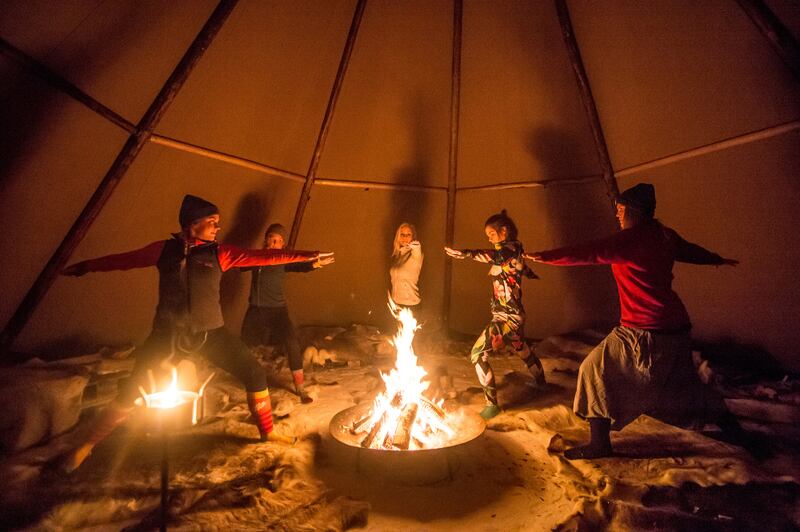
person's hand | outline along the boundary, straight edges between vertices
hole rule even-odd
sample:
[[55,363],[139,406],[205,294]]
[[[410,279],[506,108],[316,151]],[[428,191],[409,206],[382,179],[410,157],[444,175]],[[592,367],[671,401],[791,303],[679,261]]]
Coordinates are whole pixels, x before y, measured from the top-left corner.
[[719,265],[737,266],[739,263],[739,261],[735,259],[722,258],[722,263]]
[[318,252],[316,257],[314,259],[320,261],[329,259],[333,260],[334,256],[334,252]]
[[475,254],[474,252],[472,258],[478,262],[487,263],[491,261],[491,257],[488,253],[482,252],[476,252]]
[[462,251],[445,246],[444,249],[447,255],[453,258],[459,259],[463,259],[467,257],[466,256]]
[[331,252],[330,256],[322,257],[320,254],[320,256],[314,264],[315,267],[318,268],[332,264],[335,262],[335,258]]
[[532,252],[528,253],[523,253],[523,258],[537,262],[541,262],[542,261],[542,257],[540,252]]
[[407,245],[411,248],[420,247],[421,245],[421,243],[420,242],[415,240],[416,241],[412,241]]
[[61,275],[79,277],[85,275],[88,271],[88,265],[84,262],[79,262],[68,266],[61,270]]

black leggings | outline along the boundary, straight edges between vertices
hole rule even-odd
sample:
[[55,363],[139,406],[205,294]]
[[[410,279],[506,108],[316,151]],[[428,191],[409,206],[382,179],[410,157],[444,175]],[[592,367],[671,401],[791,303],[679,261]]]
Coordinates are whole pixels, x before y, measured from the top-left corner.
[[[194,344],[196,352],[218,367],[230,373],[242,382],[248,392],[257,392],[267,388],[266,372],[246,345],[239,338],[222,327],[202,333],[195,334],[190,341],[182,341],[180,345]],[[139,396],[138,385],[149,391],[149,385],[147,373],[149,369],[156,370],[160,362],[170,355],[173,345],[173,334],[171,330],[161,329],[154,329],[144,343],[134,351],[136,362],[130,378],[120,394],[119,403],[130,404]],[[176,354],[180,355],[182,351],[176,347]]]
[[277,345],[288,358],[290,369],[294,372],[303,368],[303,359],[298,338],[289,316],[287,307],[278,307],[274,308],[253,306],[248,307],[242,326],[242,340],[248,345],[252,347],[260,345]]

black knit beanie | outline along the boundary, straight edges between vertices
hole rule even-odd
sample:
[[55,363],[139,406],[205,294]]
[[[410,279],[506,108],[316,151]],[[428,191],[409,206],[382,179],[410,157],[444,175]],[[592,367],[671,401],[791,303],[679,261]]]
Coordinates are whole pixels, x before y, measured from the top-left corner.
[[265,233],[265,237],[270,234],[277,234],[284,238],[285,241],[287,237],[285,226],[279,223],[272,223],[267,229]]
[[180,209],[179,216],[179,223],[182,228],[189,227],[194,221],[216,214],[220,214],[217,206],[199,197],[188,194],[184,196]]
[[640,183],[621,193],[617,199],[617,203],[619,203],[636,210],[648,217],[653,217],[655,212],[656,204],[655,189],[652,184]]

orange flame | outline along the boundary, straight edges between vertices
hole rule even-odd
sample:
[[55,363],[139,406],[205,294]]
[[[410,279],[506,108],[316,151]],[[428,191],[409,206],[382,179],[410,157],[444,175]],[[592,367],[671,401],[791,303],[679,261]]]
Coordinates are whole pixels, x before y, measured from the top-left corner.
[[389,373],[381,375],[386,387],[385,391],[375,399],[370,418],[363,426],[363,430],[369,432],[379,422],[381,427],[369,444],[369,448],[379,448],[394,449],[393,439],[404,414],[413,406],[416,413],[410,432],[410,449],[441,446],[455,434],[447,419],[448,415],[441,408],[441,401],[436,405],[423,396],[423,392],[429,387],[430,383],[423,380],[427,373],[419,364],[412,344],[415,333],[419,326],[410,309],[397,307],[390,298],[389,307],[399,324],[397,333],[393,340],[397,353],[396,365]]

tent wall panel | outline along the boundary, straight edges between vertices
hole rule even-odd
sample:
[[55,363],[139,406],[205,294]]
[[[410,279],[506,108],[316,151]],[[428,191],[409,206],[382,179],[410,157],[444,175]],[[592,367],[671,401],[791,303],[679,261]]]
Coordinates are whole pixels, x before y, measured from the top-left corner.
[[448,8],[450,2],[415,0],[401,2],[379,1],[368,2],[318,173],[321,178],[346,179],[423,185],[446,186],[449,143],[452,41],[452,8]]
[[5,324],[14,312],[41,269],[53,253],[95,189],[126,139],[127,134],[76,102],[18,71],[16,67],[0,58],[0,99],[3,103],[0,118],[0,210],[3,214],[4,229],[0,234],[0,246],[7,251],[0,255],[0,269],[2,273],[0,307],[0,323]]
[[[244,247],[260,247],[265,229],[270,220],[290,218],[300,192],[300,184],[151,144],[146,147],[119,186],[77,250],[71,262],[140,248],[154,241],[167,238],[179,229],[177,218],[182,196],[187,193],[196,194],[217,204],[221,213],[221,241]],[[59,278],[49,292],[15,345],[21,350],[52,352],[62,354],[100,343],[116,344],[143,340],[150,328],[157,299],[158,277],[155,267],[139,270],[88,274],[80,278]],[[245,310],[249,286],[249,274],[233,271],[223,275],[222,304],[227,325],[237,333]]]
[[157,129],[159,134],[305,175],[309,165],[355,5],[353,0],[341,0],[325,3],[326,9],[320,9],[321,4],[312,0],[295,2],[268,1],[245,1],[238,5],[214,42],[196,68]]
[[724,256],[741,260],[740,266],[716,268],[676,264],[674,287],[686,305],[694,325],[693,334],[700,338],[718,340],[725,337],[765,347],[776,355],[784,365],[800,370],[799,346],[800,342],[800,286],[797,281],[797,266],[800,262],[800,216],[796,207],[800,204],[800,186],[797,179],[797,170],[800,166],[800,132],[794,131],[782,136],[688,160],[620,181],[621,189],[644,180],[655,183],[658,202],[656,216],[684,237]]
[[790,32],[796,40],[800,41],[800,4],[794,0],[765,0],[765,3],[781,22]]
[[574,27],[593,92],[614,168],[618,170],[678,152],[800,118],[800,84],[736,2],[719,0],[700,2],[685,0],[670,2],[645,2],[627,1],[599,3],[580,0],[569,3]]
[[132,122],[138,121],[213,10],[217,2],[210,0],[163,2],[159,0],[122,0],[110,2],[77,2],[19,1],[5,2],[0,17],[0,36],[30,55]]
[[[735,0],[649,2],[568,0],[570,15],[620,188],[645,180],[658,186],[659,216],[689,239],[742,261],[738,268],[676,267],[676,287],[690,309],[697,338],[729,337],[765,346],[789,366],[798,368],[798,290],[792,265],[798,263],[798,170],[800,166],[800,83]],[[257,246],[269,221],[291,223],[320,129],[357,0],[241,0],[165,115],[153,140],[134,163],[70,261],[135,248],[173,232],[182,194],[195,193],[218,203],[223,214],[223,241]],[[421,284],[426,317],[436,327],[442,305],[447,192],[440,188],[412,192],[391,188],[397,185],[445,187],[449,170],[453,2],[369,0],[326,142],[297,247],[337,251],[337,264],[312,274],[289,276],[290,307],[299,324],[392,323],[385,308],[391,240],[400,220],[417,222],[426,255]],[[553,2],[473,0],[463,6],[455,232],[456,247],[485,247],[484,219],[505,206],[517,222],[527,250],[557,247],[607,235],[617,229]],[[89,198],[126,139],[125,132],[1,58],[0,204],[5,216],[1,319],[6,322]],[[164,2],[145,0],[46,2],[6,1],[0,11],[0,36],[132,122],[137,122],[216,4],[213,0]],[[157,294],[154,270],[57,279],[13,348],[48,355],[103,343],[141,340],[149,329]],[[536,265],[541,281],[526,281],[527,336],[539,337],[618,320],[617,295],[606,267],[561,268]],[[485,265],[458,261],[453,266],[451,327],[475,335],[489,320],[490,287]],[[223,278],[223,304],[230,329],[237,331],[246,305],[249,275],[233,272]],[[788,0],[765,1],[796,37],[800,12]],[[559,182],[549,187],[470,189],[510,182]],[[292,173],[277,177],[236,157]],[[369,188],[344,188],[340,180],[380,183]],[[210,149],[233,157],[222,163]]]
[[312,274],[290,276],[288,283],[290,309],[300,324],[348,324],[354,322],[394,327],[386,306],[389,287],[389,272],[392,243],[397,226],[405,220],[417,226],[425,257],[420,282],[420,289],[425,318],[433,329],[441,311],[442,297],[441,281],[444,269],[444,235],[446,194],[439,192],[414,192],[325,187],[314,186],[298,242],[298,248],[332,250],[336,251],[336,263]]
[[462,77],[458,169],[458,187],[576,177],[601,173],[587,118],[581,103],[553,3],[549,2],[465,2],[462,59]]
[[[470,191],[458,193],[457,202],[455,248],[490,248],[484,232],[484,223],[489,216],[505,208],[517,225],[520,239],[528,252],[574,244],[592,238],[598,238],[610,234],[614,227],[614,220],[605,195],[603,182],[598,178],[595,184],[560,186],[544,189],[518,189],[487,192]],[[612,323],[618,319],[616,291],[608,268],[598,267],[564,268],[532,264],[541,280],[524,280],[523,291],[527,317],[525,332],[528,337],[538,338],[594,325]],[[489,303],[492,294],[487,265],[471,261],[456,261],[453,267],[453,308],[457,309],[450,317],[453,328],[462,332],[478,333],[490,319]]]

